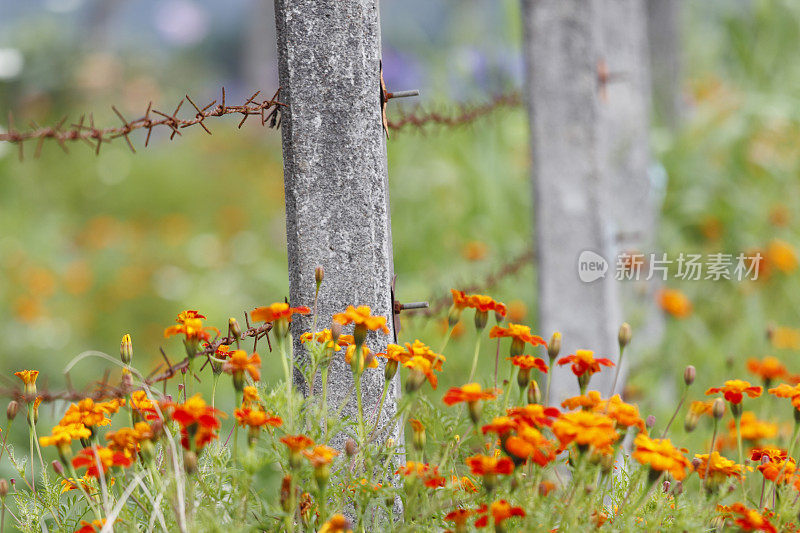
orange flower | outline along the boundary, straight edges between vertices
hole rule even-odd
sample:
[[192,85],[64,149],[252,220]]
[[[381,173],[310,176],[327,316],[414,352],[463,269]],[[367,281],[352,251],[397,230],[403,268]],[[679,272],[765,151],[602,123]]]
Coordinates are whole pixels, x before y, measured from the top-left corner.
[[121,453],[112,451],[111,449],[104,447],[93,446],[91,447],[82,449],[76,457],[72,461],[73,467],[78,468],[87,467],[86,475],[97,478],[99,477],[98,463],[101,468],[104,475],[110,467],[115,466],[129,467],[132,460]]
[[403,366],[410,369],[412,373],[407,384],[412,383],[418,388],[427,379],[433,389],[436,389],[438,384],[438,379],[434,372],[435,367],[432,365],[430,360],[423,356],[415,355],[403,364]]
[[478,514],[482,515],[475,523],[475,527],[482,528],[488,526],[488,516],[487,511],[491,514],[496,528],[501,528],[503,523],[508,519],[515,516],[521,517],[525,517],[526,515],[523,509],[519,507],[513,507],[505,500],[500,500],[492,503],[488,510],[484,504],[478,510]]
[[631,427],[636,427],[641,431],[645,431],[645,424],[639,413],[638,406],[626,403],[622,401],[619,395],[615,395],[609,400],[603,400],[591,409],[595,412],[605,414],[614,420],[618,426]]
[[193,310],[188,310],[180,313],[176,319],[177,325],[166,328],[164,334],[165,338],[181,334],[185,335],[187,343],[197,343],[202,340],[206,341],[210,340],[210,335],[209,331],[220,332],[215,328],[203,326],[204,316]]
[[246,371],[254,381],[260,380],[260,369],[261,363],[260,356],[255,352],[249,356],[244,350],[234,350],[226,361],[223,366],[224,371],[233,375],[235,381],[238,376],[241,380]]
[[101,531],[105,523],[105,519],[101,520],[95,520],[91,522],[81,520],[80,524],[82,526],[73,533],[93,533]]
[[571,369],[574,374],[579,377],[583,376],[587,373],[591,375],[600,371],[600,365],[607,366],[614,366],[613,362],[606,358],[594,359],[594,352],[590,350],[576,350],[576,354],[571,354],[560,359],[557,364],[561,366],[572,363]]
[[586,394],[568,398],[562,402],[562,408],[573,410],[578,408],[591,409],[598,405],[603,401],[599,391],[588,391]]
[[239,424],[242,426],[248,426],[252,428],[256,428],[266,426],[272,426],[277,427],[281,426],[283,422],[281,418],[267,413],[260,409],[240,408],[234,410],[234,416]]
[[513,462],[507,458],[498,458],[493,456],[479,455],[475,455],[466,459],[466,463],[470,468],[472,474],[482,476],[503,474],[506,475],[513,473],[514,469]]
[[755,448],[751,451],[750,460],[754,462],[760,462],[765,455],[772,462],[778,462],[786,459],[788,454],[787,450],[782,449],[771,446],[767,446],[762,448]]
[[386,318],[382,316],[375,316],[371,315],[371,308],[368,306],[363,306],[355,307],[351,305],[343,312],[333,315],[333,320],[342,325],[348,325],[352,323],[356,326],[358,326],[374,331],[380,329],[387,335],[390,331],[386,325]]
[[552,430],[564,448],[573,443],[580,447],[591,447],[603,453],[610,451],[611,446],[619,437],[614,427],[614,421],[606,415],[584,411],[577,411],[563,414],[553,423]]
[[317,533],[352,533],[351,524],[349,520],[344,516],[340,514],[334,514],[327,522],[323,524]]
[[148,397],[144,390],[137,390],[132,392],[130,398],[130,407],[141,414],[153,411],[154,407],[152,401]]
[[512,360],[512,365],[519,367],[522,370],[528,370],[535,368],[544,373],[548,373],[548,367],[544,360],[530,355],[518,355],[507,359]]
[[[763,439],[770,439],[774,437],[778,434],[778,428],[777,424],[772,423],[759,420],[752,411],[746,411],[741,414],[740,429],[742,439],[753,442],[759,441]],[[735,421],[731,420],[728,425],[731,435],[735,440],[736,436],[736,426]]]
[[707,415],[712,416],[713,414],[713,401],[692,401],[689,407],[689,412],[697,416]]
[[800,384],[793,386],[784,383],[777,385],[779,386],[768,390],[769,393],[781,398],[789,398],[793,406],[798,410],[800,410]]
[[772,460],[764,464],[759,464],[757,468],[765,478],[776,483],[781,484],[791,480],[794,477],[797,470],[795,459],[785,458]]
[[261,404],[261,399],[259,395],[258,390],[253,386],[245,386],[243,389],[243,393],[242,408],[252,408],[253,406],[257,406]]
[[38,370],[24,370],[13,373],[14,375],[20,379],[25,385],[35,385],[39,372]]
[[632,457],[642,464],[648,466],[651,470],[660,472],[665,471],[669,473],[675,480],[682,481],[686,476],[686,470],[690,467],[690,463],[686,457],[676,448],[672,444],[669,439],[652,439],[640,432],[634,441],[635,451],[632,453]]
[[453,300],[453,306],[458,310],[462,310],[469,306],[469,297],[462,291],[451,289]]
[[468,509],[457,509],[445,515],[444,519],[449,522],[451,522],[455,525],[457,529],[465,529],[468,519],[476,512]]
[[72,441],[90,438],[92,434],[90,430],[81,423],[74,423],[76,424],[57,425],[52,428],[50,436],[43,436],[38,439],[41,446],[56,446],[60,448],[70,445]]
[[308,307],[302,306],[296,307],[292,307],[287,303],[281,302],[279,303],[274,303],[268,306],[255,308],[250,315],[252,320],[256,322],[273,322],[279,320],[283,320],[291,323],[293,314],[308,314],[312,311]]
[[[366,345],[362,345],[361,348],[362,351],[359,369],[362,370],[365,366],[368,368],[378,368],[379,364],[376,357]],[[354,344],[347,346],[345,353],[345,360],[348,364],[352,364],[353,357],[358,347]],[[370,361],[367,365],[366,361]]]
[[738,404],[742,402],[744,392],[752,398],[759,397],[763,391],[762,387],[752,386],[749,382],[741,380],[727,380],[722,387],[718,387],[710,388],[706,391],[706,395],[709,395],[722,392],[726,400],[734,404]]
[[766,382],[780,378],[784,378],[788,376],[788,372],[785,366],[776,357],[768,356],[761,361],[752,358],[747,361],[747,367],[748,371],[755,375],[760,377]]
[[313,336],[316,342],[324,344],[326,348],[333,349],[338,352],[342,347],[346,347],[354,342],[353,335],[340,334],[334,346],[332,338],[332,333],[330,329],[325,329],[317,333],[314,337],[311,332],[303,333],[300,338],[302,344],[311,341]]
[[688,317],[692,312],[693,308],[692,304],[685,294],[678,290],[672,289],[662,289],[658,294],[659,306],[665,311],[675,317],[680,319]]
[[484,295],[471,295],[467,297],[467,307],[473,308],[480,312],[486,312],[493,311],[500,316],[505,317],[507,312],[506,306],[502,303],[496,301],[491,297]]
[[319,468],[328,465],[332,462],[333,458],[339,455],[338,451],[326,445],[316,445],[311,451],[307,450],[302,451],[303,454],[315,468]]
[[[200,450],[213,439],[217,438],[215,431],[219,429],[221,424],[218,416],[223,414],[218,410],[206,405],[199,392],[182,404],[175,404],[172,419],[181,426],[182,444],[184,448],[188,450],[193,449]],[[192,434],[194,438],[190,441]]]
[[301,451],[314,445],[314,441],[305,435],[288,435],[281,438],[280,441],[287,446],[292,453],[298,453]]
[[482,390],[478,383],[471,383],[460,387],[453,387],[448,390],[443,397],[443,401],[446,405],[451,406],[455,404],[463,402],[472,403],[482,400],[494,400],[500,392],[500,389],[490,389]]
[[108,446],[112,451],[124,454],[127,457],[134,458],[138,448],[139,438],[139,434],[134,428],[124,427],[116,431],[107,433],[105,437],[109,442]]
[[769,243],[765,256],[765,262],[771,267],[773,267],[785,273],[790,273],[797,269],[798,265],[798,259],[797,254],[793,246],[783,240],[775,239]]
[[695,457],[700,463],[694,469],[703,480],[708,477],[710,486],[716,486],[729,477],[741,478],[743,473],[743,467],[733,461],[728,459],[715,451],[710,454],[696,454]]
[[432,488],[444,487],[446,484],[446,479],[440,475],[436,466],[431,467],[429,464],[410,461],[396,470],[394,474],[400,474],[406,477],[410,477],[422,480],[425,486]]
[[442,363],[446,361],[444,356],[435,352],[425,344],[416,339],[413,344],[407,343],[403,346],[395,344],[388,344],[386,353],[379,353],[375,355],[391,361],[395,361],[401,364],[405,363],[415,356],[420,356],[428,359],[431,363],[434,370],[438,371],[442,371]]
[[503,449],[517,462],[522,462],[530,460],[540,466],[544,466],[555,459],[555,446],[553,442],[545,438],[537,429],[522,422],[518,428],[515,434],[510,436],[503,441]]
[[460,478],[457,476],[451,476],[451,485],[464,491],[470,493],[478,492],[478,488],[472,480],[467,476],[463,476]]
[[772,344],[772,346],[778,349],[790,349],[795,350],[800,349],[800,330],[786,327],[776,327],[769,331],[769,338]]
[[547,407],[537,404],[529,404],[522,407],[515,407],[507,410],[508,415],[513,418],[516,422],[525,424],[536,427],[552,426],[553,419],[558,417],[560,413],[556,407]]
[[536,346],[540,345],[547,346],[546,342],[541,337],[532,334],[530,328],[527,326],[509,323],[507,327],[494,326],[490,331],[489,338],[495,338],[508,337],[513,338],[511,354],[512,357],[521,354],[526,343]]
[[482,428],[483,435],[490,432],[498,434],[501,437],[507,433],[516,430],[518,426],[518,422],[512,418],[507,416],[502,417],[495,417],[490,424],[484,425]]
[[740,527],[744,531],[760,531],[770,533],[777,533],[777,529],[769,522],[769,520],[756,510],[748,508],[742,503],[737,502],[731,505],[728,509],[734,519],[734,523]]
[[116,413],[126,400],[116,399],[105,402],[96,403],[90,398],[85,398],[76,404],[72,403],[59,423],[60,425],[81,424],[88,427],[99,426],[104,426],[110,424],[112,420],[106,415]]

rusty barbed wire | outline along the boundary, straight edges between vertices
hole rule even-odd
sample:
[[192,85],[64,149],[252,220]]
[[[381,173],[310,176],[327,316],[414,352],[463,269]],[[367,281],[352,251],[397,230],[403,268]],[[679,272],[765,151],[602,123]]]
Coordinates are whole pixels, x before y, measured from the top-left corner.
[[[160,383],[164,383],[164,392],[168,380],[185,372],[188,367],[189,361],[188,356],[174,365],[169,359],[164,350],[160,347],[160,353],[164,361],[155,368],[145,377],[143,384],[126,386],[122,383],[115,385],[109,383],[109,370],[102,379],[94,384],[93,390],[78,391],[73,388],[71,382],[70,375],[66,373],[67,390],[57,391],[39,390],[36,395],[26,395],[22,390],[12,387],[0,387],[0,397],[10,398],[21,403],[28,403],[40,398],[42,403],[61,401],[78,401],[87,398],[97,401],[125,398],[129,394],[136,390],[141,390],[144,386],[153,387]],[[269,338],[269,333],[272,329],[272,323],[267,323],[256,327],[250,326],[248,316],[245,312],[247,328],[242,331],[241,339],[253,338],[253,352],[257,349],[258,341],[265,338],[271,352],[271,342]],[[201,371],[211,362],[210,355],[215,353],[219,346],[225,344],[229,345],[235,343],[236,339],[233,334],[214,339],[207,343],[204,349],[198,352],[194,359],[205,359],[204,363],[197,372]],[[193,372],[193,378],[200,381],[199,377]]]
[[401,113],[400,117],[394,120],[389,120],[387,124],[389,129],[397,131],[405,128],[412,127],[419,129],[429,125],[437,125],[447,127],[454,127],[468,124],[501,108],[512,108],[521,106],[523,102],[519,92],[510,92],[495,96],[489,101],[485,103],[464,103],[456,107],[455,111],[450,113],[435,111],[426,111],[418,107],[410,113]]
[[[260,101],[255,100],[262,92],[257,91],[241,105],[227,105],[225,88],[223,86],[220,104],[216,99],[202,108],[197,105],[188,94],[179,102],[172,114],[168,114],[153,108],[153,102],[149,103],[143,116],[129,122],[116,107],[111,107],[121,122],[121,126],[105,128],[99,128],[95,126],[93,114],[89,114],[88,121],[85,114],[77,122],[64,129],[67,117],[62,118],[55,126],[42,127],[31,120],[31,130],[23,131],[15,130],[13,114],[9,114],[8,132],[0,134],[0,141],[18,144],[20,161],[24,158],[24,143],[28,141],[36,141],[35,158],[40,155],[45,140],[50,139],[56,142],[68,154],[67,142],[83,141],[99,154],[102,144],[123,137],[132,151],[136,152],[128,134],[136,130],[147,129],[147,135],[143,146],[148,146],[153,128],[160,127],[167,127],[171,130],[170,141],[185,128],[198,125],[208,134],[213,134],[204,123],[205,119],[232,114],[243,114],[237,128],[241,128],[251,115],[260,115],[262,126],[266,124],[273,128],[280,124],[280,108],[286,105],[278,100],[280,89],[271,98]],[[194,117],[187,119],[178,118],[178,114],[186,101],[196,110]],[[154,118],[151,113],[160,117]]]
[[[501,282],[517,274],[526,266],[531,264],[536,255],[534,249],[530,248],[524,252],[505,263],[496,270],[487,275],[481,283],[474,283],[470,285],[457,288],[467,293],[484,293],[497,285]],[[443,311],[449,308],[452,303],[452,297],[448,290],[448,294],[438,297],[429,299],[430,303],[429,307],[425,309],[415,310],[409,310],[408,313],[413,316],[422,316],[428,318],[434,317],[438,315]]]

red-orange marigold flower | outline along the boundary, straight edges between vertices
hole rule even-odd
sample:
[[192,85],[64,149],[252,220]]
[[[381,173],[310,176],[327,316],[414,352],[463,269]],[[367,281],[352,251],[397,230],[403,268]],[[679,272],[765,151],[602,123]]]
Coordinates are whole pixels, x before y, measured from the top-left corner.
[[518,461],[522,462],[530,460],[540,466],[544,466],[555,459],[555,446],[554,442],[547,439],[535,428],[523,423],[519,427],[514,435],[509,436],[503,443],[503,448],[507,453]]
[[482,429],[483,434],[491,432],[502,436],[509,432],[516,430],[518,426],[518,422],[509,416],[504,416],[502,417],[495,417],[490,424],[484,425]]
[[82,526],[73,533],[93,533],[101,531],[105,523],[105,519],[100,520],[94,520],[91,522],[81,520],[80,524]]
[[505,304],[496,301],[491,297],[484,295],[471,295],[467,297],[467,307],[473,308],[481,312],[486,312],[493,311],[501,316],[505,317],[507,312]]
[[20,379],[25,385],[32,385],[36,383],[37,378],[39,374],[39,370],[26,370],[22,371],[18,371],[13,374]]
[[547,407],[537,404],[530,404],[520,407],[514,407],[507,410],[507,414],[517,422],[522,422],[528,425],[536,427],[551,426],[554,419],[558,417],[560,413],[558,409],[554,407]]
[[545,346],[547,345],[543,338],[532,334],[530,328],[527,326],[509,323],[507,327],[494,326],[490,331],[490,338],[510,337],[515,340],[523,343],[527,343],[536,346],[540,345]]
[[370,306],[363,306],[355,307],[351,305],[342,313],[333,314],[333,320],[342,325],[347,325],[352,323],[358,326],[362,326],[369,330],[381,330],[388,335],[389,330],[386,324],[386,317],[380,316],[372,316]]
[[287,446],[292,453],[298,453],[301,451],[314,445],[314,441],[305,435],[288,435],[281,438],[280,441]]
[[423,482],[426,487],[433,488],[444,487],[446,484],[446,479],[438,473],[438,467],[423,463],[410,461],[396,470],[394,474],[400,474],[406,477],[411,477],[419,479]]
[[339,455],[338,451],[326,445],[317,445],[311,450],[302,450],[303,454],[316,469],[331,463],[334,457]]
[[755,398],[761,395],[763,388],[760,386],[752,386],[749,382],[742,380],[727,380],[722,387],[716,387],[710,388],[706,391],[706,395],[709,395],[722,392],[726,400],[734,404],[740,404],[743,398],[743,394],[747,394],[750,398]]
[[316,342],[324,344],[326,348],[331,348],[338,352],[342,347],[346,347],[354,342],[354,339],[352,335],[340,334],[335,344],[333,342],[333,337],[330,329],[324,329],[324,330],[317,332],[315,336],[310,332],[303,333],[300,338],[302,344],[303,343],[310,342],[313,338]]
[[446,405],[451,406],[458,403],[464,402],[471,403],[482,400],[494,400],[501,391],[495,388],[482,390],[480,384],[476,383],[471,383],[460,387],[453,387],[448,390],[443,397],[443,401]]
[[86,475],[97,478],[99,476],[98,463],[104,475],[110,467],[117,466],[128,467],[132,462],[130,458],[119,452],[115,452],[108,448],[104,447],[93,446],[81,450],[72,461],[74,468],[87,468]]
[[281,418],[277,416],[275,416],[260,409],[243,408],[239,408],[234,411],[234,415],[240,426],[258,427],[269,426],[277,427],[281,426],[283,422]]
[[548,373],[548,366],[543,359],[529,355],[520,355],[507,358],[513,363],[511,364],[518,367],[522,370],[528,370],[535,368],[544,373]]
[[711,484],[717,484],[727,478],[732,477],[741,478],[744,470],[743,466],[738,464],[715,451],[710,454],[696,454],[695,459],[699,460],[699,465],[693,468],[702,479],[709,478]]
[[742,503],[737,502],[728,507],[728,511],[730,512],[735,524],[739,526],[744,531],[759,531],[769,533],[777,533],[777,529],[772,525],[768,519],[756,510],[748,508]]
[[763,359],[759,361],[759,360],[752,358],[747,361],[747,368],[749,372],[761,378],[766,381],[787,377],[789,374],[784,364],[778,359],[772,356],[768,356]]
[[478,513],[483,514],[475,523],[475,527],[482,528],[488,526],[488,514],[491,514],[494,521],[495,527],[500,526],[508,519],[512,517],[526,517],[525,511],[520,507],[511,506],[506,500],[501,500],[492,503],[488,510],[485,505],[480,507]]
[[571,363],[571,371],[577,376],[582,376],[587,373],[591,375],[600,371],[600,365],[607,366],[614,366],[613,362],[606,358],[594,358],[594,352],[590,350],[576,350],[576,354],[571,354],[558,360],[557,364],[562,366]]
[[691,302],[683,292],[673,289],[663,289],[658,294],[658,299],[660,307],[665,311],[675,317],[680,319],[688,317],[692,313],[693,307]]
[[479,455],[475,455],[466,459],[466,463],[470,468],[472,474],[481,476],[502,474],[507,475],[513,473],[514,469],[513,462],[509,459],[504,457],[499,459],[493,456]]
[[288,303],[280,302],[266,306],[255,308],[250,315],[252,320],[256,322],[273,322],[277,320],[285,320],[291,323],[293,314],[308,314],[312,311],[306,306],[291,307]]

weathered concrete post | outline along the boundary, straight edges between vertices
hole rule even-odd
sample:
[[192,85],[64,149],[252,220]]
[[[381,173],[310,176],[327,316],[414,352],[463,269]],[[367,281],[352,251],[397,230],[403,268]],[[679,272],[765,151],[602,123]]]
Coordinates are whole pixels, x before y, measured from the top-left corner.
[[[600,32],[599,54],[607,73],[599,104],[601,132],[597,137],[600,159],[602,202],[615,236],[615,247],[620,254],[642,254],[647,260],[638,279],[617,281],[623,318],[633,325],[635,333],[629,354],[639,354],[660,342],[663,328],[663,316],[655,303],[657,291],[664,281],[657,276],[649,278],[650,253],[654,252],[655,233],[659,200],[658,187],[653,183],[649,143],[651,92],[648,49],[646,0],[600,0],[599,20]],[[622,390],[627,363],[623,361],[622,373],[617,390]],[[618,258],[608,258],[612,272],[616,270]]]
[[[282,110],[282,134],[291,304],[311,306],[315,296],[315,267],[322,266],[326,272],[319,298],[319,328],[329,327],[333,313],[344,311],[347,305],[370,305],[374,314],[386,316],[392,328],[391,284],[393,269],[385,138],[382,127],[380,93],[381,38],[378,0],[275,0],[281,101],[289,105]],[[330,369],[329,405],[339,406],[353,386],[350,368],[341,357],[335,357]],[[368,423],[377,410],[384,383],[383,368],[365,370],[363,390],[364,407]],[[296,354],[303,353],[297,340],[302,332],[311,330],[311,319],[307,317],[292,322]],[[399,387],[395,382],[383,409],[383,425],[394,415]],[[367,345],[373,350],[382,351],[393,336],[380,334],[368,336]],[[397,427],[383,434],[397,438]],[[341,447],[343,435],[336,437],[333,445]]]
[[[616,283],[613,278],[613,264],[604,275],[595,279],[589,263],[599,262],[591,253],[607,258],[615,256],[613,228],[603,204],[602,178],[598,139],[601,134],[600,89],[598,82],[599,10],[599,0],[523,0],[526,67],[526,94],[530,117],[536,241],[538,264],[538,301],[539,323],[536,329],[545,336],[557,330],[563,333],[562,355],[582,348],[592,349],[599,355],[615,359],[617,352],[616,340],[620,319]],[[566,367],[554,369],[551,405],[578,391],[575,378]],[[610,372],[593,377],[591,388],[607,392],[613,379]],[[584,282],[579,275],[579,258],[586,263]]]
[[647,0],[647,26],[652,77],[652,89],[655,117],[660,125],[673,129],[680,123],[684,108],[681,80],[682,67],[680,26],[681,8],[682,0]]

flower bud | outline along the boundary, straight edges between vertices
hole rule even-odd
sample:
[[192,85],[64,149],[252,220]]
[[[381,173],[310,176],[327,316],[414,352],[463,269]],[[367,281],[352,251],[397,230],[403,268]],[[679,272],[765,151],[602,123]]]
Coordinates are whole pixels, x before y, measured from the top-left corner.
[[671,486],[670,481],[668,480],[664,480],[662,485],[663,491],[664,493],[668,493]]
[[345,453],[350,457],[356,455],[358,448],[357,443],[352,438],[348,438],[345,444]]
[[474,322],[476,330],[481,331],[486,327],[488,320],[488,311],[484,311],[476,310]]
[[477,425],[479,423],[482,411],[482,406],[480,401],[473,401],[468,403],[468,409],[469,415],[473,423]]
[[317,266],[315,269],[315,279],[318,290],[324,278],[324,270],[322,266]]
[[647,429],[650,429],[655,425],[656,419],[654,415],[649,415],[646,417],[645,424]]
[[240,340],[242,337],[242,332],[237,320],[235,318],[231,317],[228,322],[230,335],[231,334],[235,339]]
[[354,334],[353,332],[354,342],[355,346],[358,347],[364,344],[367,334],[367,327],[362,324],[356,324],[354,327]]
[[123,363],[127,365],[131,364],[133,353],[132,341],[129,334],[125,334],[122,338],[120,348],[120,358]]
[[558,355],[561,349],[561,336],[560,332],[554,332],[549,343],[547,347],[548,355],[551,360],[555,359]]
[[696,370],[693,365],[689,365],[685,368],[684,375],[684,381],[687,387],[688,386],[692,385],[695,380],[696,376]]
[[520,368],[517,375],[517,381],[519,386],[521,390],[526,388],[530,380],[530,368]]
[[700,418],[698,414],[690,410],[687,414],[684,423],[684,429],[688,432],[692,432],[696,427],[698,423]]
[[0,478],[0,499],[5,499],[9,492],[9,485],[6,479],[4,478]]
[[537,404],[541,404],[542,398],[541,391],[536,380],[531,380],[528,386],[527,397],[528,403]]
[[184,461],[184,468],[187,474],[191,475],[196,471],[197,467],[197,456],[195,452],[186,450],[183,455]]
[[52,461],[51,465],[53,469],[59,476],[64,477],[64,471],[65,473],[64,467],[60,461],[56,460],[55,460],[53,461]]
[[713,403],[712,407],[712,411],[713,417],[717,419],[721,419],[724,415],[725,411],[725,405],[724,401],[720,398],[716,398]]
[[630,343],[632,336],[632,330],[630,325],[626,322],[621,325],[619,330],[618,337],[618,342],[621,351]]
[[334,348],[336,345],[338,340],[342,333],[343,326],[340,323],[333,321],[330,329],[331,333],[331,338]]
[[9,422],[14,420],[14,419],[18,413],[19,409],[19,403],[13,400],[9,402],[7,409],[7,418]]
[[384,370],[385,380],[388,381],[392,380],[396,373],[398,368],[398,362],[394,360],[388,360],[385,366]]
[[673,484],[672,490],[672,494],[676,497],[681,495],[683,491],[683,485],[682,481],[678,480]]

